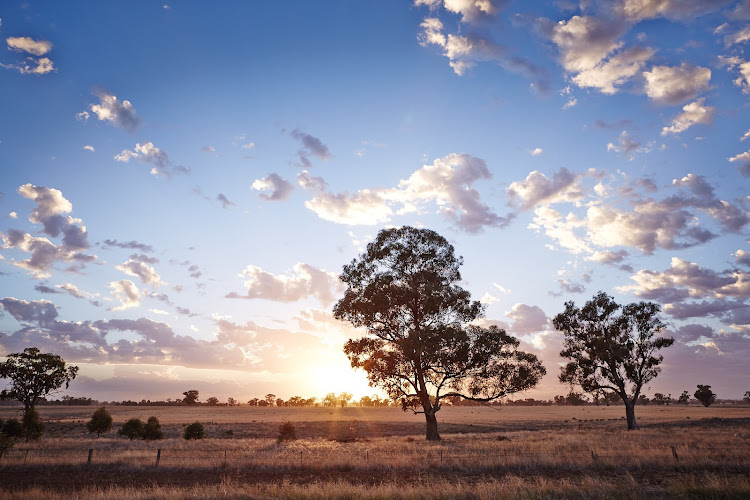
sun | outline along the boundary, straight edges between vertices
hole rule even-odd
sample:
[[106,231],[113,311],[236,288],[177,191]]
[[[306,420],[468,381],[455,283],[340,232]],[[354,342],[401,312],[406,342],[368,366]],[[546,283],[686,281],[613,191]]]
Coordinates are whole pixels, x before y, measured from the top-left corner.
[[369,386],[366,376],[365,371],[352,369],[347,359],[342,356],[336,358],[327,359],[313,365],[309,370],[310,380],[308,381],[311,393],[319,395],[321,397],[328,393],[332,392],[339,394],[342,392],[347,392],[352,394],[355,401],[366,395],[370,395],[381,392],[374,388]]

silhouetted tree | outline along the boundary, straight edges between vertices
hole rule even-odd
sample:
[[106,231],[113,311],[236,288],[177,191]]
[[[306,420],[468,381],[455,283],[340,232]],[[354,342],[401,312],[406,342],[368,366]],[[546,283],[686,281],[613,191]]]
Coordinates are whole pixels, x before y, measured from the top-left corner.
[[746,391],[743,397],[743,402],[749,404],[750,404],[750,391]]
[[689,393],[686,389],[678,398],[678,403],[688,405],[690,401],[690,397]]
[[148,418],[148,419],[144,427],[142,436],[144,440],[150,441],[157,440],[161,440],[163,437],[163,433],[161,430],[160,422],[156,416],[152,416]]
[[470,300],[470,293],[458,286],[462,258],[455,256],[453,246],[434,231],[409,227],[381,230],[375,241],[369,244],[366,251],[344,268],[340,279],[347,285],[344,297],[333,307],[335,317],[367,330],[366,337],[346,342],[344,350],[354,368],[364,368],[371,385],[384,388],[392,400],[400,402],[402,409],[425,414],[427,440],[440,440],[436,415],[445,396],[457,396],[478,401],[489,401],[535,386],[546,372],[536,356],[517,350],[519,342],[497,327],[484,328],[471,323],[482,315],[483,308],[479,302]]
[[194,422],[186,427],[183,435],[184,439],[189,440],[195,440],[204,438],[204,428],[202,424],[198,422]]
[[197,403],[199,398],[199,391],[197,390],[189,390],[183,393],[184,396],[183,401],[185,404],[192,405]]
[[346,407],[353,397],[354,396],[350,393],[346,392],[341,392],[338,397],[338,401],[341,406],[342,407]]
[[143,437],[144,425],[142,421],[138,418],[132,418],[125,422],[122,427],[118,431],[118,435],[128,437],[132,441],[135,437],[141,438]]
[[259,399],[257,398],[253,398],[247,402],[248,406],[258,406]]
[[227,401],[227,405],[230,406],[238,406],[239,404],[239,402],[235,399],[231,397],[229,397]]
[[711,385],[702,385],[698,384],[697,389],[694,394],[694,397],[704,405],[704,407],[708,407],[716,401],[716,395],[711,389]]
[[280,443],[284,441],[292,441],[297,439],[296,430],[294,423],[289,421],[283,422],[278,426],[277,442]]
[[39,414],[35,408],[31,406],[23,415],[22,420],[22,424],[24,431],[24,436],[26,442],[39,440],[44,432],[45,426],[41,419]]
[[277,399],[275,394],[270,393],[265,396],[265,400],[268,406],[273,406],[276,400]]
[[672,402],[671,395],[665,395],[661,393],[655,393],[652,399],[653,402],[658,405],[668,405]]
[[206,400],[206,405],[213,406],[215,406],[219,404],[219,401],[217,397],[212,397],[214,396],[210,397]]
[[0,425],[0,429],[7,437],[15,439],[16,438],[20,438],[24,436],[24,428],[22,422],[15,418],[11,418],[6,421]]
[[335,407],[337,404],[338,400],[336,394],[331,392],[326,395],[323,400],[323,406],[328,407]]
[[91,419],[87,424],[88,433],[96,433],[99,438],[101,434],[111,430],[113,421],[111,414],[102,406],[94,412]]
[[625,404],[628,430],[638,429],[635,416],[635,406],[638,401],[642,387],[658,375],[663,357],[655,352],[673,344],[674,339],[654,336],[666,326],[658,317],[660,308],[657,304],[649,302],[632,303],[622,307],[602,291],[581,308],[577,308],[572,300],[566,303],[564,312],[557,315],[553,320],[553,326],[565,335],[564,348],[560,356],[571,360],[562,369],[559,377],[561,382],[579,386],[586,392],[601,390],[616,392]]
[[47,353],[41,353],[38,348],[32,347],[26,349],[21,353],[6,354],[6,361],[0,363],[0,378],[10,379],[10,387],[0,391],[0,399],[10,399],[20,401],[23,405],[23,422],[35,427],[27,432],[27,443],[33,433],[39,432],[41,436],[42,425],[38,415],[34,418],[26,415],[35,408],[36,403],[63,386],[67,388],[80,369],[76,366],[70,366],[58,355]]

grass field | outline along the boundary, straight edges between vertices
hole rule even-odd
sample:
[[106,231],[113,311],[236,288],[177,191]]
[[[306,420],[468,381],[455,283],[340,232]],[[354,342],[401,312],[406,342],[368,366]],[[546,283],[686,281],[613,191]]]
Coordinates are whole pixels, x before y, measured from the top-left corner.
[[[470,407],[446,408],[439,413],[442,443],[425,443],[423,417],[391,408],[111,407],[116,429],[98,439],[87,434],[84,426],[95,407],[40,407],[40,413],[49,426],[44,439],[36,443],[20,443],[0,461],[0,500],[20,498],[308,498],[508,498],[520,497],[599,498],[750,498],[750,407],[640,407],[637,412],[642,431],[627,432],[622,407],[608,407]],[[131,441],[115,436],[115,430],[130,417],[146,419],[153,414],[161,420],[166,439],[157,442]],[[185,424],[195,421],[206,423],[208,439],[188,442],[179,437]],[[281,421],[294,421],[299,440],[278,444],[274,439]],[[1,408],[0,418],[13,417],[13,409]],[[87,463],[89,448],[94,450],[91,463]]]

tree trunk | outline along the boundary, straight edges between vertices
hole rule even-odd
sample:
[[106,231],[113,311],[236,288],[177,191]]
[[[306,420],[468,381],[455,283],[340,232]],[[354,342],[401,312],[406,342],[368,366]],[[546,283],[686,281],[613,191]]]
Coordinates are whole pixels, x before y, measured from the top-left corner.
[[435,414],[425,413],[426,421],[426,439],[429,441],[440,441],[441,439],[438,430],[437,420]]
[[628,430],[639,430],[636,420],[634,408],[635,406],[635,402],[626,402],[625,404],[626,410],[626,414]]

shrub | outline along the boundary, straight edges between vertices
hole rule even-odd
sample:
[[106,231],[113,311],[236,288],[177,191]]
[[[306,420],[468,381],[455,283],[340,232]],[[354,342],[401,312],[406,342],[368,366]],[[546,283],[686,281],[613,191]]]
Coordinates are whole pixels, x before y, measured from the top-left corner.
[[13,447],[15,443],[14,439],[6,435],[4,432],[0,431],[0,459],[8,451]]
[[118,432],[118,435],[128,437],[131,441],[137,437],[142,438],[144,431],[144,425],[142,421],[138,418],[133,418],[125,422]]
[[160,440],[163,438],[163,434],[160,428],[161,427],[158,418],[154,416],[150,416],[144,428],[143,433],[143,439],[148,441],[155,440]]
[[12,418],[4,422],[1,427],[0,431],[4,434],[9,438],[20,438],[24,436],[24,430],[23,425],[18,419]]
[[293,422],[284,422],[279,425],[278,429],[277,442],[280,443],[284,441],[293,441],[297,439],[295,426]]
[[40,439],[44,431],[45,427],[36,409],[32,407],[24,415],[22,424],[26,442],[33,440],[35,441]]
[[91,420],[87,424],[88,433],[97,433],[97,438],[103,433],[108,432],[112,427],[113,420],[111,414],[107,411],[105,407],[101,407],[93,413]]
[[194,422],[185,428],[183,437],[187,440],[196,439],[204,439],[204,428],[202,424],[198,422]]

